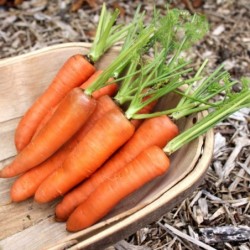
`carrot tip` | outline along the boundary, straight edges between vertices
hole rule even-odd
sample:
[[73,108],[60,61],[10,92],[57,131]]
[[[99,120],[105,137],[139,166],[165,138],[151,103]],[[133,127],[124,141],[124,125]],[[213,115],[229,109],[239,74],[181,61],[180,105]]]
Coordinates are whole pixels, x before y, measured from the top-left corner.
[[3,168],[5,169],[0,170],[0,178],[8,178],[12,177],[9,172],[7,168]]

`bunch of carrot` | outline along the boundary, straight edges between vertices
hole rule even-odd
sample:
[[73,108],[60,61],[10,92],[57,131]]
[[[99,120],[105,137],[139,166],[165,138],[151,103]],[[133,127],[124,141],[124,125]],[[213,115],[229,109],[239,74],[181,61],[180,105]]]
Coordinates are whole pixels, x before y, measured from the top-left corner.
[[[104,4],[102,11],[96,37],[87,60],[79,55],[73,56],[63,67],[45,92],[26,113],[17,128],[15,140],[19,152],[13,162],[0,171],[0,177],[7,178],[20,175],[11,188],[12,201],[19,202],[34,196],[36,201],[42,203],[51,201],[60,196],[64,196],[56,207],[56,220],[67,221],[67,230],[78,231],[95,223],[108,213],[119,201],[157,176],[167,172],[170,162],[168,156],[183,145],[206,131],[218,122],[239,108],[249,104],[249,89],[245,87],[238,95],[228,94],[230,89],[235,82],[231,81],[227,73],[220,67],[207,77],[203,78],[201,74],[207,62],[204,63],[193,77],[187,78],[187,73],[193,70],[183,58],[182,52],[203,36],[207,29],[207,23],[202,17],[177,10],[169,10],[166,16],[160,17],[156,10],[152,23],[146,26],[143,22],[143,15],[138,10],[132,23],[127,26],[113,25],[118,13],[109,14]],[[103,71],[96,71],[92,63],[98,60],[104,52],[120,39],[125,39],[122,48],[116,59]],[[200,121],[187,131],[180,134],[174,121],[182,117],[208,109],[214,110],[209,116]],[[161,97],[173,91],[183,96],[175,108],[154,113],[153,109]],[[217,102],[210,101],[221,92],[226,92],[225,99]],[[154,57],[149,59],[145,56],[153,51]],[[177,90],[185,84],[185,91]],[[78,64],[78,58],[84,62]],[[192,88],[198,83],[198,87]]]

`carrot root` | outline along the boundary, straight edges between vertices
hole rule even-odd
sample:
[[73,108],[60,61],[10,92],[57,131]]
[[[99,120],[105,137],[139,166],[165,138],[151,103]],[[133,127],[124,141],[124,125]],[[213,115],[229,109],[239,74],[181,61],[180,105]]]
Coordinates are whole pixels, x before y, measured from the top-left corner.
[[83,55],[77,54],[68,59],[59,71],[52,82],[42,95],[41,95],[27,111],[19,123],[16,130],[15,135],[15,142],[16,148],[18,152],[22,150],[29,143],[35,132],[40,123],[46,114],[58,104],[69,91],[78,86],[84,82],[93,74],[95,70],[94,66],[87,61]]
[[158,176],[163,174],[169,169],[169,160],[161,148],[154,146],[152,146],[139,154],[138,156],[125,167],[118,171],[112,178],[108,179],[104,182],[91,194],[87,200],[79,205],[72,213],[67,221],[66,225],[67,231],[75,232],[86,228],[94,224],[110,212],[114,206],[124,198]]
[[5,178],[12,177],[20,174],[36,166],[41,163],[47,159],[78,131],[82,125],[86,122],[89,117],[93,112],[96,106],[96,100],[84,94],[82,89],[78,88],[75,88],[66,96],[50,120],[46,125],[40,132],[16,157],[12,163],[0,171],[0,177]]
[[66,159],[62,167],[53,172],[39,187],[35,195],[35,200],[41,203],[48,202],[65,193],[85,179],[89,177],[93,173],[121,146],[134,134],[134,127],[126,118],[118,107],[117,107],[96,122],[96,123],[83,139]]

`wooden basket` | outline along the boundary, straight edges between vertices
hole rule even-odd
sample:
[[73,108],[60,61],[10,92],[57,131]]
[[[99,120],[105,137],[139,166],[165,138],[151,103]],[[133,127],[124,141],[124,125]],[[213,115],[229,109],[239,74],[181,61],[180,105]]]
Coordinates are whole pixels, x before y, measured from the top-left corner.
[[[88,229],[75,233],[70,233],[65,230],[65,223],[54,222],[54,209],[57,201],[46,204],[38,204],[32,199],[19,203],[10,203],[9,191],[14,179],[0,179],[0,249],[7,250],[25,249],[29,250],[50,249],[103,249],[107,246],[111,245],[135,232],[142,227],[158,219],[176,205],[185,199],[198,185],[205,174],[211,160],[213,149],[213,132],[211,129],[207,134],[198,138],[171,156],[171,169],[167,174],[156,179],[125,199],[107,216],[101,221]],[[20,118],[36,98],[46,87],[67,58],[76,53],[87,53],[91,44],[81,43],[70,43],[53,46],[20,56],[0,61],[0,88],[1,92],[0,105],[0,168],[7,164],[16,153],[14,145],[14,131]],[[112,48],[102,59],[96,67],[103,68],[118,54],[118,48]],[[173,106],[176,102],[176,96],[172,94],[160,99],[157,109]],[[192,124],[192,117],[180,121],[178,125],[181,131]]]

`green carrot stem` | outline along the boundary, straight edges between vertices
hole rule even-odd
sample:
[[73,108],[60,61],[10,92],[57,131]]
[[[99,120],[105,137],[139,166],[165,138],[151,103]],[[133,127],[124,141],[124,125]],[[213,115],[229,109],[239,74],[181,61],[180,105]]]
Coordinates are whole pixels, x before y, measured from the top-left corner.
[[222,107],[210,113],[199,121],[194,125],[190,128],[183,132],[179,135],[170,141],[164,148],[163,151],[169,155],[171,154],[189,142],[203,134],[213,127],[219,122],[226,118],[230,115],[238,110],[243,107],[250,107],[250,92],[249,90],[243,93],[237,94],[224,104],[223,103]]
[[118,16],[120,12],[117,8],[115,10],[112,15],[107,11],[107,10],[105,2],[102,7],[100,18],[97,29],[94,41],[89,53],[88,57],[89,57],[91,61],[95,62],[99,60],[100,56],[104,53],[104,49],[108,48],[107,47],[106,43],[108,38],[110,34],[111,29]]
[[[146,101],[142,102],[138,97],[138,99],[134,98],[128,108],[125,113],[125,116],[129,119],[137,119],[135,118],[139,116],[136,113],[140,110],[146,106],[150,103],[161,98],[163,96],[173,91],[181,86],[186,84],[190,84],[197,79],[180,80],[180,76],[178,76],[174,79],[170,79],[170,80],[166,85],[162,86],[160,87],[162,88],[150,92],[151,97],[149,97]],[[147,118],[152,115],[150,114],[145,114],[143,118]]]
[[[142,31],[143,27],[144,12],[140,13],[141,5],[139,5],[136,10],[134,17],[130,25],[129,26],[128,32],[126,32],[126,36],[122,46],[121,51],[127,50],[133,43],[135,38],[136,38],[141,31]],[[127,65],[129,63],[126,61],[122,63],[121,64],[113,73],[113,76],[115,79],[119,77],[121,73]]]
[[[202,105],[194,107],[190,105],[187,105],[180,108],[174,108],[161,111],[155,112],[148,114],[135,114],[133,115],[133,119],[146,119],[160,116],[164,115],[168,115],[170,117],[175,121],[191,114],[206,110],[210,108],[212,106],[210,105]],[[182,112],[180,116],[177,116],[173,117],[172,114],[178,114],[178,112]]]
[[[181,118],[196,112],[208,109],[211,107],[217,107],[221,105],[222,101],[213,102],[207,102],[215,96],[221,93],[229,87],[231,87],[238,81],[233,81],[227,86],[222,86],[213,92],[204,97],[202,98],[204,99],[193,98],[192,95],[188,96],[177,90],[175,90],[175,92],[181,95],[183,95],[190,99],[191,100],[193,100],[193,102],[187,102],[182,104],[182,106],[178,105],[180,104],[178,103],[177,107],[180,107],[179,109],[177,108],[176,107],[176,111],[173,110],[173,112],[171,114],[172,119],[177,120]],[[205,104],[201,107],[197,107],[197,105],[200,106],[200,104]]]
[[[222,78],[226,73],[225,71],[221,73],[220,72],[223,67],[223,65],[221,65],[211,74],[195,89],[192,94],[191,94],[193,98],[202,99],[200,98],[204,99],[204,96],[201,95],[204,93],[209,93],[208,89],[211,84],[222,79]],[[182,105],[184,102],[187,103],[194,101],[192,100],[194,99],[186,98],[178,105]],[[190,88],[189,90],[189,94],[191,92]]]
[[131,25],[131,24],[124,26],[120,24],[114,26],[114,24],[120,12],[116,8],[112,14],[111,13],[107,11],[107,10],[105,2],[102,7],[102,9],[94,41],[92,46],[88,55],[88,57],[93,63],[99,60],[102,55],[113,45],[118,41],[124,38],[126,34],[126,32],[130,29]]
[[91,95],[94,91],[100,88],[105,85],[108,80],[113,74],[117,69],[118,67],[126,62],[129,62],[133,56],[137,53],[139,49],[143,47],[154,33],[154,29],[155,30],[153,26],[147,26],[138,36],[138,37],[130,47],[125,50],[122,51],[114,60],[103,72],[95,81],[92,85],[85,90],[86,95]]
[[[131,60],[127,70],[126,75],[124,78],[122,76],[123,81],[121,85],[120,86],[119,90],[115,96],[114,98],[116,101],[117,102],[122,105],[123,104],[129,100],[128,96],[129,96],[136,91],[137,87],[137,81],[133,80],[136,75],[135,73],[139,63],[139,55],[137,55]],[[121,79],[118,79],[119,82]]]
[[[199,77],[204,69],[208,62],[208,59],[206,59],[202,64],[196,73],[194,77]],[[184,96],[179,102],[177,106],[177,107],[179,106],[183,106],[183,105],[186,100],[186,99]],[[190,92],[192,89],[192,85],[189,85],[189,86],[184,93],[186,94],[190,93]]]

